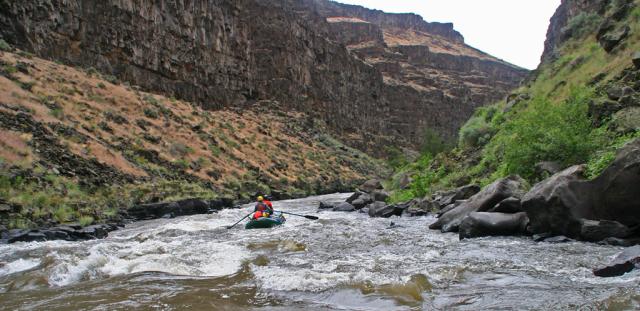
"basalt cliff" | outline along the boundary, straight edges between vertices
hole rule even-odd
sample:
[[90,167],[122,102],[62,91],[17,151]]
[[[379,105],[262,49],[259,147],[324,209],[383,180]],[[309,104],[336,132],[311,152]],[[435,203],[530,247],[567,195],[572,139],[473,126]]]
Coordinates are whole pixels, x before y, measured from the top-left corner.
[[463,37],[450,24],[430,23],[413,14],[391,14],[323,0],[288,0],[130,1],[126,0],[88,1],[37,0],[33,1],[4,1],[0,3],[0,35],[11,44],[40,56],[87,68],[91,67],[148,90],[200,104],[207,109],[249,106],[261,100],[277,100],[283,109],[299,111],[327,124],[328,130],[351,146],[380,155],[391,140],[398,146],[418,149],[426,131],[433,131],[446,140],[452,140],[463,123],[477,107],[496,101],[517,85],[528,72],[465,45]]

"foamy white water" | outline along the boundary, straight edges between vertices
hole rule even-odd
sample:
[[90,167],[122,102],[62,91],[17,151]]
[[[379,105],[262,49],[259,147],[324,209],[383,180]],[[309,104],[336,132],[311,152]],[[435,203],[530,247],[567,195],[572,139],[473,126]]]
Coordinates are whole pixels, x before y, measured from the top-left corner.
[[111,233],[107,239],[82,242],[53,241],[40,243],[19,243],[0,247],[0,310],[68,310],[69,306],[83,310],[129,310],[133,308],[170,310],[195,309],[218,310],[413,310],[548,309],[573,310],[584,308],[619,310],[633,309],[640,306],[639,271],[618,278],[604,279],[593,276],[590,270],[609,261],[621,248],[584,243],[551,244],[534,242],[527,238],[487,238],[459,241],[456,234],[444,234],[426,229],[433,218],[370,219],[366,214],[354,213],[315,212],[319,200],[340,201],[349,196],[343,194],[275,202],[276,209],[319,216],[318,222],[290,215],[285,226],[263,230],[243,230],[243,223],[230,230],[224,228],[248,213],[251,207],[212,214],[141,222]]

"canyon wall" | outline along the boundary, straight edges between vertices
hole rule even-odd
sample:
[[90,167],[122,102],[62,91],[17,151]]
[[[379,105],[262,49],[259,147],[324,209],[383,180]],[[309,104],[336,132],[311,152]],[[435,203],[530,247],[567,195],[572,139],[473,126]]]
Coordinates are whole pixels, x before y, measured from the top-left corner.
[[209,0],[205,1],[173,0],[140,1],[126,0],[35,0],[33,1],[0,1],[0,36],[11,44],[44,57],[83,67],[90,67],[146,89],[197,103],[209,109],[249,106],[262,99],[278,100],[283,108],[305,112],[310,118],[326,124],[326,128],[352,146],[379,155],[389,143],[416,149],[420,146],[425,130],[431,129],[446,139],[453,139],[461,125],[477,107],[500,99],[526,75],[527,71],[501,61],[465,45],[463,37],[450,24],[428,23],[415,14],[392,14],[320,0]]

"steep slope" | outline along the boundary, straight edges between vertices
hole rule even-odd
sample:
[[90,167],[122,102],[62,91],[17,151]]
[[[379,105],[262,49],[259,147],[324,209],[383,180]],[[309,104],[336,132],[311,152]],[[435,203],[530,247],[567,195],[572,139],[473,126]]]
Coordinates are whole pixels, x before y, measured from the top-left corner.
[[527,75],[528,71],[492,57],[465,44],[463,36],[454,30],[452,23],[427,23],[420,16],[413,14],[391,14],[356,6],[340,4],[329,1],[316,1],[319,13],[327,17],[331,38],[345,45],[350,52],[380,71],[396,106],[390,112],[390,117],[400,132],[411,140],[415,145],[419,145],[424,137],[424,131],[430,129],[448,138],[455,138],[461,125],[476,108],[501,99],[510,91],[519,86],[519,82]]
[[[329,130],[350,145],[379,155],[390,142],[415,149],[421,145],[425,131],[432,131],[450,140],[475,107],[486,104],[504,95],[507,89],[516,85],[525,72],[463,45],[463,38],[448,24],[428,24],[417,15],[392,15],[357,7],[342,6],[323,0],[297,0],[275,1],[261,0],[163,1],[87,1],[37,0],[0,3],[0,35],[7,41],[40,56],[84,67],[95,67],[100,71],[160,93],[201,104],[205,108],[217,109],[255,103],[260,100],[277,100],[287,109],[294,109],[326,122]],[[343,27],[333,17],[357,17],[375,25],[370,31],[383,34],[382,40],[371,46],[361,40],[359,27],[352,28],[355,41],[349,42],[335,36],[337,27]],[[349,44],[350,53],[341,43]]]
[[619,148],[640,136],[640,116],[638,106],[640,95],[640,53],[640,2],[631,0],[599,1],[564,0],[551,21],[541,65],[528,79],[526,84],[501,101],[492,106],[480,108],[461,130],[459,146],[451,152],[434,156],[426,155],[419,161],[401,169],[392,184],[398,189],[402,178],[412,177],[413,182],[404,189],[396,191],[395,200],[402,200],[416,196],[423,196],[436,190],[460,186],[470,183],[488,184],[502,177],[514,174],[524,177],[532,184],[540,181],[564,168],[577,164],[586,164],[586,175],[591,178],[598,176],[614,159]]
[[281,198],[347,190],[369,178],[385,171],[377,162],[356,150],[344,146],[325,133],[324,125],[299,113],[283,111],[278,102],[261,102],[241,108],[206,111],[190,103],[140,91],[139,87],[120,84],[114,76],[102,76],[92,69],[82,70],[43,60],[21,51],[16,53],[0,51],[0,213],[3,226],[23,227],[52,220],[62,222],[88,217],[98,220],[115,216],[119,209],[150,201],[171,200],[188,197],[250,199],[256,192],[271,193]]

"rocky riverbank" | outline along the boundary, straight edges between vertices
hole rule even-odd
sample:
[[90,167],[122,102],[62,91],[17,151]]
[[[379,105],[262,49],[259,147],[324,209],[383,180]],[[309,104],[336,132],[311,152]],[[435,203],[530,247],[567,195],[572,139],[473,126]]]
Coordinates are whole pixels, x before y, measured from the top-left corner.
[[[370,180],[358,188],[354,194],[343,203],[332,205],[321,202],[320,209],[347,212],[358,211],[376,217],[436,215],[437,220],[428,228],[445,232],[458,232],[460,239],[474,238],[488,236],[509,236],[520,235],[531,236],[537,241],[552,242],[562,242],[575,240],[621,246],[640,244],[640,210],[638,206],[640,199],[640,138],[621,148],[612,164],[597,177],[591,180],[584,178],[584,165],[573,166],[561,171],[529,188],[527,182],[518,176],[511,176],[498,180],[482,189],[476,185],[468,185],[450,191],[438,192],[424,198],[397,204],[384,203],[389,195],[383,188],[380,181]],[[623,261],[625,269],[634,265],[637,256]]]
[[149,220],[161,218],[170,218],[200,214],[215,213],[223,209],[238,207],[232,199],[222,198],[213,200],[191,199],[182,200],[174,202],[166,202],[145,204],[137,205],[121,212],[112,222],[87,226],[83,226],[77,223],[57,225],[35,229],[16,229],[8,230],[0,228],[0,243],[28,242],[57,240],[78,241],[107,238],[109,232],[117,230],[124,227],[128,223],[144,220]]

